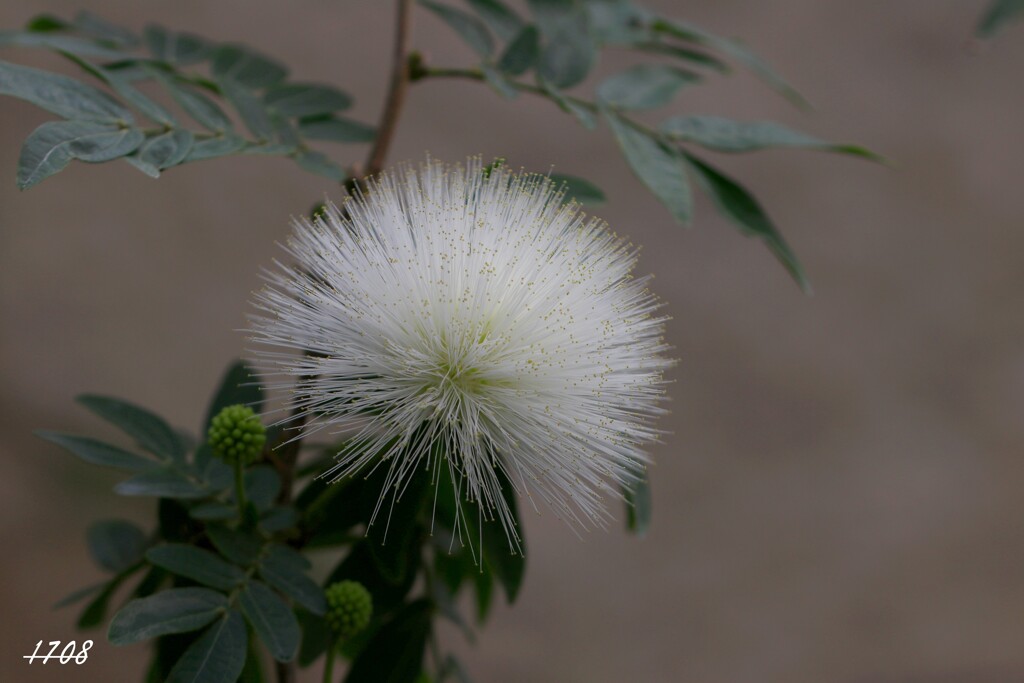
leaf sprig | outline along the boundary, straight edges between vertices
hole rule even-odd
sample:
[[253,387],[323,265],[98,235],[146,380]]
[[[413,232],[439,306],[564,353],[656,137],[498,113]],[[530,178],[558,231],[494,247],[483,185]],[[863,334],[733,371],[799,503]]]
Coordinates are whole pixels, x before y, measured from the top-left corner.
[[[24,142],[19,161],[17,183],[23,190],[64,169],[73,160],[95,163],[123,159],[152,178],[177,165],[240,153],[290,157],[305,170],[341,182],[348,178],[343,168],[310,145],[314,142],[368,143],[374,139],[373,127],[338,114],[351,106],[354,98],[333,86],[287,81],[288,68],[251,48],[239,44],[217,43],[189,33],[175,32],[149,24],[140,36],[85,12],[69,22],[49,15],[34,18],[23,31],[0,32],[0,45],[46,48],[64,56],[107,88],[102,89],[67,76],[0,61],[0,92],[32,103],[66,119],[42,124]],[[234,124],[233,117],[243,123],[244,131]],[[160,90],[161,99],[147,93]]]
[[[633,173],[681,224],[689,225],[693,214],[693,180],[713,201],[718,210],[744,233],[761,239],[803,289],[809,290],[809,281],[796,256],[757,199],[738,182],[697,154],[690,145],[717,152],[739,153],[771,148],[794,148],[832,152],[881,162],[881,157],[857,145],[829,143],[770,121],[735,121],[723,117],[694,115],[668,118],[655,130],[635,118],[632,114],[669,105],[680,91],[698,84],[709,73],[728,73],[732,61],[746,68],[795,105],[806,109],[806,100],[770,66],[740,43],[721,37],[695,25],[661,17],[626,0],[529,0],[532,22],[522,18],[500,0],[467,0],[468,11],[429,0],[420,3],[450,26],[481,58],[476,69],[431,68],[415,55],[410,65],[412,79],[465,78],[487,82],[500,95],[511,99],[524,92],[545,97],[590,130],[601,120],[608,126]],[[597,63],[602,48],[622,48],[671,61],[639,64],[599,82],[590,98],[569,95],[567,91],[584,83]],[[520,80],[532,72],[533,82]]]

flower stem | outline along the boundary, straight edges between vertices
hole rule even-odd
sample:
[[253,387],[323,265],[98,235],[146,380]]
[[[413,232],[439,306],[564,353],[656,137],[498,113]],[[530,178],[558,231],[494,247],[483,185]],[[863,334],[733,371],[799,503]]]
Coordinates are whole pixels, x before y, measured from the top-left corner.
[[235,485],[235,496],[237,503],[240,523],[244,525],[246,522],[246,501],[243,474],[244,476],[244,467],[241,461],[234,463]]
[[408,54],[409,50],[412,0],[397,0],[396,30],[392,56],[390,83],[384,108],[378,125],[376,138],[365,165],[364,176],[370,176],[380,173],[383,169],[392,140],[394,136],[409,82]]
[[322,679],[323,683],[330,683],[333,676],[334,665],[336,657],[336,646],[337,642],[333,637],[328,641],[328,646],[326,652],[326,660],[324,668],[324,673]]

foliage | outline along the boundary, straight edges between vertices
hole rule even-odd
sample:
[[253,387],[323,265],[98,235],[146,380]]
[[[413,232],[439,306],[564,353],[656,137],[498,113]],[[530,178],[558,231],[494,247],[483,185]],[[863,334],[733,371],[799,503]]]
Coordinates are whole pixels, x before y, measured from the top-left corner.
[[[666,119],[659,128],[646,125],[635,114],[669,105],[678,93],[739,64],[800,108],[807,104],[800,94],[759,57],[742,45],[693,25],[657,15],[626,0],[530,0],[525,18],[500,0],[466,0],[463,7],[433,0],[418,3],[446,24],[480,58],[477,67],[466,69],[435,68],[411,53],[408,68],[412,82],[451,77],[483,81],[509,101],[523,92],[546,98],[589,130],[605,122],[633,173],[682,225],[692,220],[694,182],[741,232],[761,239],[805,290],[809,286],[800,262],[752,193],[699,155],[695,148],[734,154],[776,147],[826,151],[878,160],[877,156],[859,146],[830,144],[774,123],[695,115]],[[28,188],[65,168],[73,160],[94,163],[123,159],[153,178],[171,167],[240,153],[288,156],[306,171],[351,184],[358,178],[311,145],[318,142],[365,143],[374,140],[375,128],[339,114],[351,106],[354,98],[336,86],[289,81],[286,66],[248,46],[223,43],[149,24],[140,35],[84,12],[70,22],[45,14],[30,21],[23,31],[0,32],[0,45],[44,48],[62,54],[106,87],[101,89],[69,77],[0,61],[0,93],[24,99],[66,119],[43,124],[29,135],[23,146],[18,169],[18,186]],[[647,61],[597,83],[590,98],[569,94],[584,85],[605,49],[629,50]],[[586,180],[565,176],[567,193],[582,203],[601,203],[605,193]],[[155,85],[182,113],[139,87]]]
[[[196,439],[145,409],[117,399],[86,394],[78,402],[133,440],[132,448],[57,431],[38,433],[84,461],[126,473],[114,493],[155,499],[158,519],[149,530],[125,520],[101,520],[87,530],[88,551],[108,578],[66,597],[59,606],[86,601],[77,625],[88,630],[109,620],[108,637],[113,644],[154,643],[148,681],[263,681],[264,651],[283,667],[308,666],[326,654],[328,678],[336,656],[350,661],[345,681],[469,681],[459,661],[435,647],[435,617],[450,619],[470,638],[489,613],[499,588],[509,603],[517,598],[526,572],[523,554],[510,553],[504,529],[471,500],[455,506],[457,487],[446,470],[419,473],[395,499],[386,523],[373,523],[386,468],[371,467],[333,486],[315,477],[344,445],[312,446],[271,427],[264,443],[253,436],[251,453],[225,463],[221,431],[209,429],[220,413],[248,420],[240,405],[259,413],[264,395],[244,364],[235,363],[223,378]],[[507,102],[523,94],[544,98],[588,130],[606,126],[636,177],[682,225],[691,223],[694,184],[744,233],[761,239],[803,288],[808,283],[798,260],[754,195],[707,160],[704,153],[744,153],[770,148],[817,150],[878,160],[859,146],[829,143],[773,122],[736,120],[708,115],[671,116],[651,126],[646,113],[673,103],[679,94],[740,65],[801,109],[807,103],[786,81],[745,46],[690,24],[660,16],[625,0],[527,0],[523,14],[500,0],[420,0],[417,6],[448,26],[476,57],[469,69],[432,65],[396,40],[398,55],[388,104],[377,128],[344,116],[354,98],[339,87],[290,79],[287,66],[255,49],[148,24],[140,34],[83,11],[71,20],[41,14],[20,30],[0,32],[0,47],[42,48],[57,53],[81,70],[92,82],[0,60],[0,94],[24,100],[58,116],[30,133],[21,148],[16,183],[26,190],[77,161],[92,163],[122,160],[151,177],[198,161],[241,154],[288,157],[304,170],[356,188],[362,174],[355,162],[338,163],[316,147],[319,143],[372,144],[371,161],[385,156],[405,85],[452,77],[485,83]],[[359,602],[357,613],[369,621],[363,630],[330,628],[323,586],[364,586],[373,603]],[[624,491],[630,530],[643,535],[650,524],[651,498],[646,473],[637,471],[634,485]],[[553,175],[568,198],[584,204],[601,203],[606,193],[582,177]],[[590,80],[607,49],[628,50],[639,63],[594,84]],[[995,2],[978,31],[987,36],[1022,7],[1020,2]],[[309,553],[329,558],[334,567],[314,578]],[[472,594],[473,616],[463,615],[457,607],[462,593]],[[412,0],[397,0],[400,21],[408,21]],[[512,485],[502,485],[518,526]],[[379,172],[373,162],[363,172]]]
[[993,0],[990,4],[981,18],[976,29],[977,36],[981,38],[990,38],[1011,21],[1020,19],[1024,12],[1024,0]]
[[[341,643],[340,654],[352,662],[347,681],[414,681],[420,674],[435,614],[453,620],[472,637],[471,623],[454,605],[461,590],[474,592],[478,624],[485,620],[498,583],[512,602],[524,578],[524,556],[510,555],[502,525],[466,510],[457,522],[452,482],[422,473],[395,504],[386,544],[382,524],[371,524],[385,468],[333,486],[310,476],[323,468],[324,457],[317,451],[315,461],[300,470],[301,491],[293,501],[284,496],[271,442],[255,463],[244,465],[244,475],[233,488],[231,466],[213,455],[208,440],[198,443],[144,408],[112,398],[84,395],[79,402],[135,440],[136,450],[68,434],[38,432],[86,462],[122,471],[131,476],[114,487],[116,494],[157,498],[160,520],[150,532],[122,519],[92,524],[87,534],[89,553],[110,578],[72,594],[57,604],[64,606],[90,598],[77,621],[80,628],[94,628],[104,621],[123,585],[137,581],[109,622],[108,639],[117,645],[155,640],[151,680],[212,681],[236,680],[245,666],[260,668],[260,656],[246,657],[260,642],[274,660],[307,666],[322,655],[335,656],[324,586],[334,586],[334,607],[339,585],[347,594],[368,590],[374,606],[358,601],[352,608],[370,621],[363,631]],[[258,410],[262,393],[240,361],[230,367],[207,412],[213,417],[241,401]],[[319,552],[346,551],[320,583],[310,576],[311,562],[299,551],[314,549]],[[458,668],[450,654],[437,667]],[[210,416],[200,433],[209,433]]]

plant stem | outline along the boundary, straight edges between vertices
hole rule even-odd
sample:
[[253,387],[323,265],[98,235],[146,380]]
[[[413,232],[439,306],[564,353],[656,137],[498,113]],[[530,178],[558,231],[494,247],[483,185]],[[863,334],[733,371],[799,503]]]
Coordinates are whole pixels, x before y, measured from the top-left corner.
[[398,0],[396,18],[396,30],[392,56],[390,83],[384,108],[378,125],[376,138],[365,165],[363,176],[370,176],[380,173],[383,169],[392,140],[394,136],[410,79],[409,74],[408,56],[410,40],[411,10],[412,0]]
[[326,654],[326,660],[324,670],[324,674],[322,679],[323,683],[330,683],[333,676],[334,665],[336,657],[336,642],[332,637],[328,643]]
[[235,481],[235,497],[237,502],[239,519],[244,526],[246,519],[246,512],[245,514],[246,502],[243,476],[244,474],[244,467],[241,461],[235,463],[234,467]]

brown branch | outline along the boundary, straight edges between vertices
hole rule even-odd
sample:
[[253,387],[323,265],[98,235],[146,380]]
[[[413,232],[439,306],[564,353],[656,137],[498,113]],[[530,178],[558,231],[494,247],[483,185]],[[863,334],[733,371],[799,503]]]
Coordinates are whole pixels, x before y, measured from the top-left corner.
[[378,174],[383,170],[391,142],[396,131],[398,121],[405,98],[409,82],[409,62],[408,58],[410,39],[410,20],[412,0],[397,0],[396,31],[392,55],[391,74],[388,93],[378,126],[375,141],[366,162],[363,175],[367,177]]

